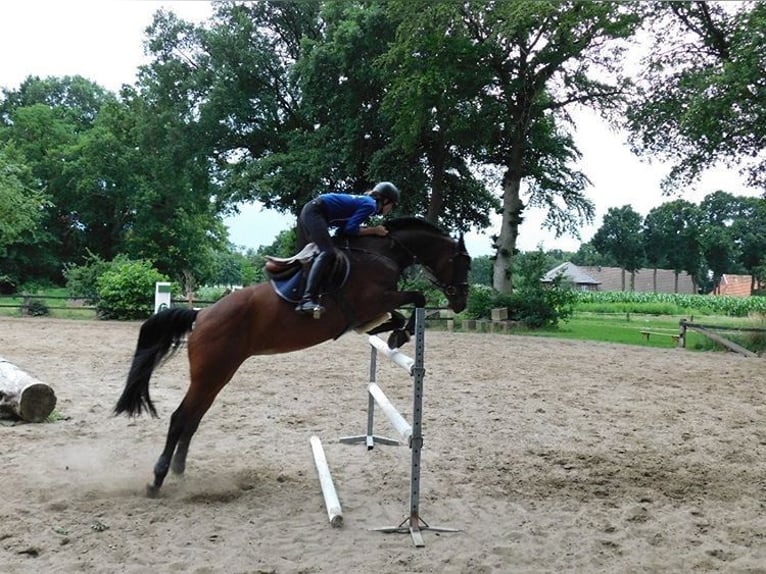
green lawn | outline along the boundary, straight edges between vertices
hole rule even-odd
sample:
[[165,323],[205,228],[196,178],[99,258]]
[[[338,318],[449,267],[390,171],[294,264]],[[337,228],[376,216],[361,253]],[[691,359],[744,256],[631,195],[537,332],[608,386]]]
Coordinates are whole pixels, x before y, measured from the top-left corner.
[[[576,313],[570,320],[561,323],[557,329],[534,331],[519,331],[523,335],[598,341],[636,345],[649,347],[672,348],[678,346],[672,335],[679,335],[679,323],[681,319],[713,325],[740,327],[762,327],[745,318],[672,316],[632,314],[615,314],[609,315],[589,313]],[[689,330],[686,334],[686,349],[711,350],[718,346],[699,333]],[[650,331],[648,340],[640,331]],[[728,338],[738,340],[737,335],[732,335]]]

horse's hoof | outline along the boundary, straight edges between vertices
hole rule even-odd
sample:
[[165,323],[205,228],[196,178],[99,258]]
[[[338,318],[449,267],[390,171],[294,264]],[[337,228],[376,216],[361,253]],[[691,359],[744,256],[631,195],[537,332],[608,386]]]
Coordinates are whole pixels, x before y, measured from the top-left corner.
[[156,498],[159,494],[159,487],[156,486],[152,484],[148,484],[146,490],[147,497],[152,498]]
[[390,349],[398,349],[410,340],[410,335],[405,329],[400,331],[393,331],[390,335],[388,339],[388,345]]

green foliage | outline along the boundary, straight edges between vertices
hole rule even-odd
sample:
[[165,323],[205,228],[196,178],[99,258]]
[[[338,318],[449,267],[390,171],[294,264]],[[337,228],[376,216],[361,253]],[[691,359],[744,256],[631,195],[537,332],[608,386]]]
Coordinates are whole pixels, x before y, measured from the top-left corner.
[[534,329],[556,326],[560,320],[566,320],[572,313],[575,300],[574,292],[562,283],[559,277],[552,285],[544,287],[540,281],[547,264],[547,257],[539,251],[527,254],[518,261],[519,286],[513,294],[499,293],[491,287],[482,285],[471,285],[466,313],[472,318],[491,318],[491,310],[495,308],[507,308],[509,319],[523,323],[527,327]]
[[98,295],[97,312],[100,319],[128,320],[145,319],[153,312],[154,304],[155,283],[159,281],[168,281],[167,277],[159,272],[147,261],[134,261],[120,256],[112,262],[109,267],[98,279]]
[[426,306],[431,307],[446,307],[448,303],[445,295],[431,283],[423,269],[418,266],[413,266],[406,270],[399,283],[398,288],[401,290],[414,290],[423,292],[426,299]]
[[205,286],[198,289],[195,294],[198,300],[203,301],[216,301],[232,291],[227,287],[222,287],[218,286],[214,287],[209,286]]
[[0,274],[0,295],[8,295],[12,294],[16,292],[17,286],[16,281],[11,276],[4,274]]
[[628,271],[634,271],[640,269],[644,262],[644,246],[641,233],[641,226],[642,218],[629,204],[619,208],[611,207],[604,217],[602,226],[598,229],[591,242],[597,251],[603,255],[613,257],[619,266]]
[[475,318],[487,318],[491,316],[491,309],[495,307],[494,302],[498,295],[496,291],[491,286],[485,285],[474,285],[472,284],[469,289],[469,294],[467,303],[467,307],[465,312],[468,317]]
[[738,164],[749,176],[749,184],[763,189],[766,179],[766,159],[763,152],[766,135],[766,94],[760,84],[764,68],[763,47],[766,43],[766,3],[759,2],[660,2],[646,3],[655,13],[651,19],[654,44],[647,52],[648,69],[634,92],[636,98],[628,108],[628,127],[633,132],[632,145],[642,155],[670,160],[672,168],[665,185],[680,188],[694,182],[711,166]]
[[620,311],[645,312],[643,305],[657,305],[657,311],[672,310],[673,314],[686,313],[702,315],[722,315],[736,317],[745,317],[753,313],[766,313],[766,297],[737,297],[665,293],[617,292],[607,292],[577,291],[576,296],[576,305],[578,310],[582,304],[594,305],[588,309],[595,310],[600,304],[604,310],[617,303],[623,307],[610,307]]
[[606,254],[602,254],[597,251],[591,242],[585,242],[580,245],[577,252],[568,261],[579,266],[595,266],[614,267],[618,266],[613,256]]
[[71,296],[84,298],[90,304],[95,304],[99,298],[99,290],[98,281],[101,276],[111,267],[111,263],[105,261],[97,255],[89,252],[83,265],[66,264],[64,268],[64,276],[66,280],[66,286]]
[[485,255],[472,258],[468,281],[473,285],[480,285],[491,286],[493,277],[493,259],[489,256]]

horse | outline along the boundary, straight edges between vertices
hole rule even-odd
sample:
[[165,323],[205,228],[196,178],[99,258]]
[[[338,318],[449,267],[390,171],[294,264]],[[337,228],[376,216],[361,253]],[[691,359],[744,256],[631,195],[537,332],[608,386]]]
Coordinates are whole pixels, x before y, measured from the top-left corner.
[[[268,281],[229,293],[212,305],[201,310],[179,307],[162,310],[143,322],[124,389],[114,409],[114,415],[140,416],[145,410],[156,418],[157,412],[149,394],[149,382],[154,369],[177,350],[185,337],[190,368],[190,384],[180,404],[171,416],[165,446],[153,469],[155,481],[147,486],[147,496],[157,496],[170,468],[178,476],[184,473],[190,442],[202,419],[218,394],[248,357],[291,352],[314,346],[354,329],[372,334],[392,330],[388,346],[397,346],[407,341],[414,330],[414,313],[407,322],[396,310],[406,305],[425,306],[425,295],[419,291],[398,291],[397,285],[405,269],[415,264],[422,265],[433,284],[445,294],[451,309],[458,313],[467,306],[468,276],[471,260],[466,250],[462,234],[456,239],[423,219],[407,217],[387,221],[387,236],[338,237],[334,239],[337,251],[345,255],[349,263],[346,281],[340,289],[323,294],[325,311],[319,319],[297,313],[293,304],[283,298]],[[387,322],[370,327],[381,317],[391,317]]]

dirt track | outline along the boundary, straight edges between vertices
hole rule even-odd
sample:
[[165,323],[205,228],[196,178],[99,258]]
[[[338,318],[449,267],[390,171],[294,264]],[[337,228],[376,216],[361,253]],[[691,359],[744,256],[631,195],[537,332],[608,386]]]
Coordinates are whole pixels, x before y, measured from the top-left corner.
[[[249,360],[218,398],[193,440],[185,479],[169,476],[159,499],[148,500],[143,493],[164,440],[168,418],[185,392],[188,368],[183,352],[159,369],[151,385],[160,420],[116,418],[109,413],[121,391],[138,332],[139,324],[4,318],[0,320],[0,354],[55,388],[64,420],[48,424],[1,426],[0,570],[9,574],[35,572],[351,573],[448,572],[766,572],[766,361],[718,353],[700,353],[484,334],[427,333],[421,511],[427,522],[463,529],[459,534],[425,533],[426,548],[414,549],[408,535],[385,535],[369,529],[399,523],[406,516],[409,452],[407,448],[340,445],[337,437],[364,432],[369,352],[364,336],[350,335],[308,351]],[[344,528],[329,527],[312,461],[309,436],[321,436],[344,509]],[[399,368],[383,363],[378,382],[407,417],[412,399],[409,380]],[[393,433],[381,420],[380,434]]]

